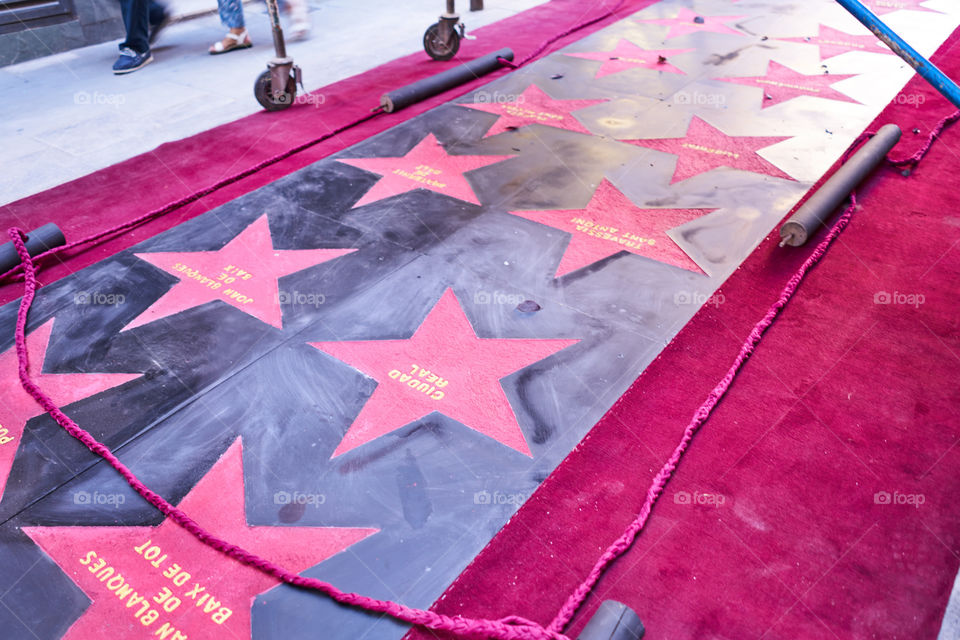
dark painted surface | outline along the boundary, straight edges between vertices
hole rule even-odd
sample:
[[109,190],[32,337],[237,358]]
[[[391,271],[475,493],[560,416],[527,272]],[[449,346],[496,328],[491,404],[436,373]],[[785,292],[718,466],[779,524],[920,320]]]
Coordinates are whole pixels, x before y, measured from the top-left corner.
[[[342,158],[401,157],[432,133],[453,156],[515,156],[466,174],[479,206],[423,188],[353,208],[379,177],[331,157],[41,290],[31,317],[31,328],[56,317],[45,371],[143,373],[141,378],[70,406],[67,413],[114,449],[147,484],[174,503],[184,498],[238,436],[243,440],[247,522],[259,526],[372,527],[380,531],[306,572],[349,590],[427,608],[704,302],[723,303],[713,292],[890,97],[896,88],[854,84],[861,105],[804,97],[763,110],[755,90],[714,78],[761,75],[771,59],[815,73],[820,64],[815,46],[774,40],[817,33],[811,4],[750,4],[693,3],[708,15],[751,15],[749,34],[687,34],[664,43],[665,28],[627,20],[570,47],[566,53],[609,51],[623,38],[648,48],[695,49],[669,59],[683,74],[641,68],[594,78],[601,63],[559,53],[341,153]],[[578,340],[576,344],[503,378],[502,385],[532,454],[531,458],[437,412],[336,457],[330,457],[378,382],[306,343],[408,339],[450,286],[479,338]],[[86,609],[89,599],[19,527],[159,525],[162,517],[46,417],[29,420],[0,505],[0,621],[6,638],[59,638]],[[217,251],[265,213],[276,251],[348,247],[356,252],[280,278],[281,330],[217,300],[127,331],[122,329],[178,283],[177,278],[135,257],[134,253]],[[570,234],[508,213],[533,209],[581,210],[605,177],[639,207],[716,209],[668,233],[705,274],[623,251],[558,279],[554,277]],[[253,606],[252,633],[254,638],[400,638],[402,625],[337,606],[319,596],[283,587],[260,594]],[[731,136],[776,136],[790,138],[764,157],[796,180],[719,168],[671,185],[676,156],[622,141],[682,137],[694,115]],[[464,107],[463,103],[509,101],[534,82],[554,99],[607,99],[575,114],[592,135],[537,124],[484,138],[497,116]],[[1,349],[10,347],[15,304],[0,309]],[[889,55],[858,59],[864,71],[889,71]],[[671,17],[684,3],[660,3],[640,17]],[[114,304],[79,304],[92,296],[113,296]],[[515,309],[524,299],[537,302],[536,313]],[[290,504],[295,495],[315,497],[306,504]],[[108,496],[100,505],[77,497]]]

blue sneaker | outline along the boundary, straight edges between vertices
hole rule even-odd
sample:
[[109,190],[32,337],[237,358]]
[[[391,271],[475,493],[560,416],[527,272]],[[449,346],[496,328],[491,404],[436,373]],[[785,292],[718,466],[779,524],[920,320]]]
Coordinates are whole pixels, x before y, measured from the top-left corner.
[[119,57],[113,66],[113,74],[124,74],[133,72],[139,69],[153,61],[153,57],[150,51],[143,53],[139,53],[128,47],[122,47],[121,52]]

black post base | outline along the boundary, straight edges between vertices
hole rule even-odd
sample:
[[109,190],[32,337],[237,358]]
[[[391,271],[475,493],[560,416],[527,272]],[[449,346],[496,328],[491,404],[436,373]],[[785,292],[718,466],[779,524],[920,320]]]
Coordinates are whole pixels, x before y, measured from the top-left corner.
[[597,611],[580,634],[577,640],[640,640],[645,635],[645,629],[642,622],[635,612],[627,606],[617,601],[607,600],[602,603]]
[[[66,243],[65,237],[57,225],[53,223],[48,223],[28,233],[25,246],[29,254],[33,256]],[[12,241],[5,244],[0,245],[0,273],[4,273],[21,262]]]

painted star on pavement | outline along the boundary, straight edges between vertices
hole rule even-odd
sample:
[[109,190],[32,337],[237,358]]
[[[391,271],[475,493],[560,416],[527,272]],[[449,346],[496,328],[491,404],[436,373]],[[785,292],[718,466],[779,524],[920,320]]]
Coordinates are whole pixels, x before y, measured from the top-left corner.
[[679,156],[671,182],[675,183],[720,167],[724,167],[766,174],[771,176],[793,180],[794,179],[760,156],[756,151],[790,138],[788,137],[746,136],[729,136],[694,115],[685,138],[628,140],[623,141]]
[[556,272],[557,278],[622,251],[629,252],[699,273],[704,272],[665,232],[717,209],[644,209],[637,206],[607,180],[603,180],[587,207],[581,210],[511,211],[512,214],[571,233],[572,237]]
[[800,37],[792,38],[780,38],[778,40],[808,44],[818,45],[821,61],[850,51],[858,51],[893,55],[889,48],[884,45],[873,35],[853,35],[820,24],[818,35],[807,38]]
[[220,300],[274,327],[282,328],[281,297],[279,289],[279,278],[351,253],[356,249],[275,250],[273,246],[267,216],[262,215],[221,249],[213,251],[138,253],[137,257],[181,280],[128,325],[125,329],[131,329],[212,301]]
[[533,124],[540,124],[587,134],[591,134],[571,113],[577,110],[606,102],[609,100],[554,100],[536,85],[532,84],[512,101],[500,103],[461,103],[460,106],[482,111],[500,116],[485,135],[487,137],[499,134],[511,129]]
[[501,385],[501,379],[573,344],[578,340],[478,338],[452,290],[448,288],[410,339],[354,342],[318,342],[311,345],[357,369],[377,382],[376,388],[334,452],[335,457],[418,420],[434,412],[439,412],[528,456],[530,451],[517,419]]
[[865,0],[864,4],[876,15],[881,16],[899,10],[908,10],[943,13],[923,6],[920,4],[928,0]]
[[464,174],[470,171],[505,160],[514,156],[470,155],[452,155],[447,153],[433,134],[429,134],[402,157],[348,158],[338,158],[338,161],[383,176],[353,207],[360,206],[417,189],[428,189],[435,192],[479,205],[479,201]]
[[665,40],[692,33],[705,32],[739,35],[743,35],[743,33],[724,24],[747,17],[743,15],[731,16],[705,16],[683,7],[675,18],[663,19],[639,19],[635,21],[642,24],[658,24],[671,26]]
[[831,88],[831,85],[854,76],[850,75],[818,74],[810,75],[802,74],[776,62],[770,60],[767,75],[759,77],[741,77],[719,78],[716,80],[756,87],[762,89],[761,108],[766,108],[802,96],[809,96],[860,104],[859,102],[840,92]]
[[[24,527],[23,531],[52,558],[91,600],[91,605],[64,634],[64,640],[89,640],[106,636],[118,640],[232,638],[251,638],[251,607],[255,596],[279,584],[275,578],[240,563],[203,544],[168,518],[157,527],[82,526]],[[179,504],[180,508],[215,535],[299,574],[377,532],[377,529],[273,526],[250,526],[246,523],[241,445],[237,441]]]
[[696,50],[694,49],[645,49],[625,39],[621,39],[612,51],[566,53],[567,56],[603,62],[594,77],[598,78],[636,68],[658,70],[681,74],[685,73],[668,62],[670,57]]
[[[115,387],[142,376],[141,374],[113,373],[44,373],[43,368],[54,320],[50,320],[34,330],[26,337],[30,376],[60,408]],[[15,346],[0,355],[0,497],[2,497],[24,428],[28,420],[45,412],[21,386],[18,374],[18,362]]]

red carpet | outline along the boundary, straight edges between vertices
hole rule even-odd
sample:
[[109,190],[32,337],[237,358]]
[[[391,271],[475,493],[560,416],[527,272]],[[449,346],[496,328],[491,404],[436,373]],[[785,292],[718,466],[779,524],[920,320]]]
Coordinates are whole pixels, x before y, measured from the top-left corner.
[[[960,274],[958,199],[952,180],[960,137],[959,125],[949,130],[910,180],[887,168],[861,192],[862,211],[807,281],[697,439],[634,549],[611,569],[569,633],[574,637],[601,599],[617,598],[638,610],[653,638],[935,638],[960,556],[960,517],[954,505],[960,483],[951,471],[959,463],[960,337],[956,283]],[[779,248],[771,236],[722,288],[724,304],[704,307],[449,590],[436,610],[492,618],[515,613],[546,623],[641,504],[650,479],[673,447],[692,413],[725,370],[746,335],[807,252]],[[323,111],[304,106],[279,114],[261,113],[176,143],[3,208],[3,226],[33,227],[54,219],[72,236],[106,228],[175,199],[364,114],[384,91],[445,68],[419,53],[321,90],[328,98]],[[133,232],[43,271],[43,281],[52,281],[450,99],[449,94],[394,116],[383,116]],[[521,56],[548,35],[578,20],[584,3],[558,0],[486,29],[469,52],[478,55],[507,43]],[[916,79],[902,93],[926,96],[922,110],[907,101],[894,102],[876,121],[900,123],[906,136],[893,155],[908,155],[950,106]],[[935,58],[950,75],[960,76],[960,38],[955,33]],[[207,148],[249,148],[240,159],[206,158]],[[0,303],[18,297],[20,284],[0,289]],[[880,293],[888,293],[896,304],[875,304]],[[620,16],[650,2],[628,2]]]
[[[935,638],[960,561],[960,513],[956,508],[960,443],[960,314],[958,308],[960,199],[954,186],[960,126],[952,127],[909,179],[884,167],[860,192],[861,211],[804,284],[694,442],[633,549],[612,567],[567,633],[574,638],[602,599],[617,599],[635,608],[646,623],[649,638],[911,638]],[[603,551],[633,518],[653,476],[672,451],[691,416],[727,368],[749,332],[819,238],[799,250],[779,249],[773,233],[722,287],[723,304],[704,307],[445,594],[436,607],[441,613],[493,617],[515,614],[547,624]],[[900,95],[924,95],[923,109],[895,100],[870,129],[891,121],[904,128],[904,139],[891,155],[901,157],[915,152],[937,120],[955,110],[917,78]],[[934,58],[951,77],[960,77],[960,33],[954,33]],[[407,638],[439,637],[419,630]]]
[[[262,112],[179,141],[163,144],[155,150],[49,190],[0,207],[0,227],[17,226],[29,230],[51,221],[59,223],[70,241],[114,226],[181,198],[262,161],[368,114],[379,102],[381,94],[505,46],[512,48],[518,61],[552,35],[564,31],[580,21],[602,14],[616,4],[616,0],[585,4],[576,0],[553,0],[548,3],[475,31],[478,40],[466,42],[458,59],[446,63],[434,62],[422,50],[316,91],[327,97],[321,108],[301,103],[279,113]],[[399,112],[381,116],[270,167],[146,225],[68,259],[62,253],[45,267],[40,280],[47,284],[312,163],[489,82],[506,69]],[[615,15],[552,44],[548,53],[651,4],[655,0],[628,0]],[[0,305],[21,296],[22,284],[0,286]],[[210,154],[210,149],[241,149],[239,155]]]

